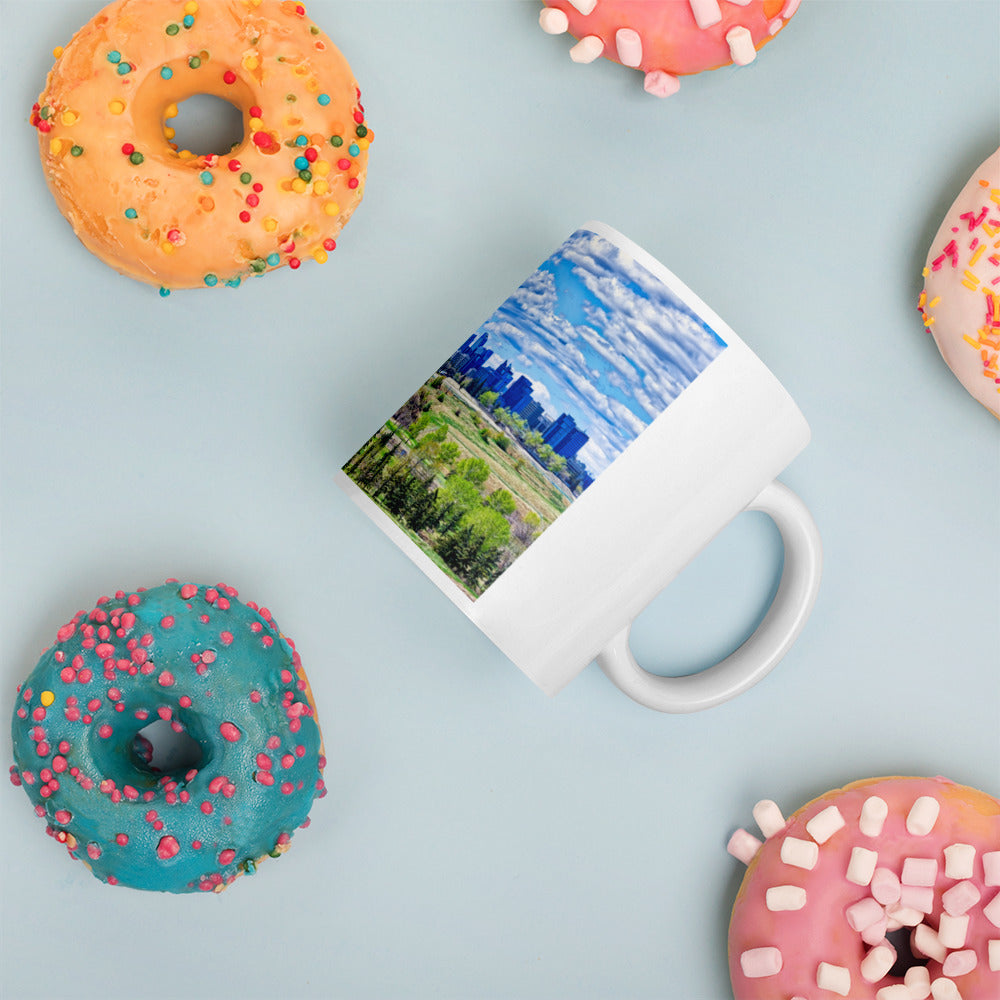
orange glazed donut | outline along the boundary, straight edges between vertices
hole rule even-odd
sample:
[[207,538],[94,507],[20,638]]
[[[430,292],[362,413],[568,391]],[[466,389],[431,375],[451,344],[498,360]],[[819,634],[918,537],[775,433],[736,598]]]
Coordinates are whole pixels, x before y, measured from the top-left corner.
[[[39,134],[42,168],[59,207],[86,248],[124,275],[161,287],[161,295],[177,288],[240,284],[243,278],[311,258],[324,263],[337,235],[362,199],[371,131],[366,124],[359,90],[347,62],[325,34],[308,19],[303,4],[288,0],[115,0],[80,30],[65,48],[55,49],[56,61],[30,117]],[[228,153],[204,155],[178,150],[167,122],[177,114],[177,103],[197,94],[216,95],[243,112],[244,139]]]
[[800,0],[546,0],[538,22],[549,35],[568,32],[579,40],[569,51],[574,62],[589,63],[601,56],[644,72],[644,89],[655,96],[666,97],[680,89],[679,77],[734,64],[743,66],[755,60],[756,52],[780,31],[797,10]]
[[856,1000],[984,1000],[1000,996],[1000,801],[980,791],[941,778],[891,777],[859,781],[814,799],[786,821],[775,802],[762,800],[752,810],[765,842],[740,829],[730,839],[728,850],[749,865],[734,905],[729,932],[730,975],[736,1000],[821,1000],[847,997]]

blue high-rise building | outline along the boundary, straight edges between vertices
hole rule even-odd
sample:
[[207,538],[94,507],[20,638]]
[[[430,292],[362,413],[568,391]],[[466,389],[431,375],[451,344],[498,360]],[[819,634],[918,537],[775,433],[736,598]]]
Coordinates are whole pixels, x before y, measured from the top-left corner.
[[580,448],[589,441],[589,435],[577,428],[574,418],[566,413],[562,413],[552,424],[544,434],[543,441],[547,444],[558,454],[568,459],[574,459]]

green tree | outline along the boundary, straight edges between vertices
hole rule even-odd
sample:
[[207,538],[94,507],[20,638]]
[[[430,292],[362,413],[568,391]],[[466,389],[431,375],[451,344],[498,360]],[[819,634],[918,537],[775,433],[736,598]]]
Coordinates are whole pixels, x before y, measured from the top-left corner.
[[488,409],[492,407],[499,397],[498,393],[494,391],[484,391],[478,398],[478,400],[484,407]]
[[458,444],[452,441],[444,441],[441,445],[438,454],[438,460],[441,465],[450,467],[458,461],[461,455],[461,450]]
[[502,515],[488,507],[482,506],[462,516],[455,530],[444,536],[437,550],[450,567],[474,590],[480,579],[488,577],[495,568],[498,555],[510,539],[510,525]]
[[456,474],[477,486],[484,484],[490,475],[490,467],[484,459],[477,457],[469,457],[460,461],[456,466]]
[[488,506],[502,515],[508,515],[513,514],[516,509],[516,503],[511,493],[505,489],[499,488],[488,495],[486,502]]
[[437,491],[441,530],[446,532],[452,529],[466,514],[482,505],[482,496],[477,486],[461,476],[453,475]]

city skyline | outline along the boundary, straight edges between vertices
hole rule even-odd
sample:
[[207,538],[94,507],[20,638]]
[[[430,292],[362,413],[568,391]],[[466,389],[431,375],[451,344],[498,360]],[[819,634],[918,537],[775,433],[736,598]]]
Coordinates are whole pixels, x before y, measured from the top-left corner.
[[569,417],[577,436],[554,451],[567,457],[567,450],[586,470],[588,479],[597,478],[725,346],[724,341],[654,275],[599,235],[581,229],[535,271],[461,346],[452,359],[467,350],[480,356],[474,367],[483,372],[483,383],[502,397],[520,384],[520,399],[510,400],[512,413],[534,403],[547,425]]

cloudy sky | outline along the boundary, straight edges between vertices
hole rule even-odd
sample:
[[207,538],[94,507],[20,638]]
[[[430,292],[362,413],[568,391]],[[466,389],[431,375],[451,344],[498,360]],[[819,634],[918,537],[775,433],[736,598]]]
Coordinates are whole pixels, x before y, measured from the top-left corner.
[[488,347],[535,383],[534,395],[551,418],[568,411],[591,439],[579,453],[592,475],[599,475],[726,345],[709,327],[671,293],[661,281],[601,237],[582,229],[571,237],[476,331],[488,333]]

